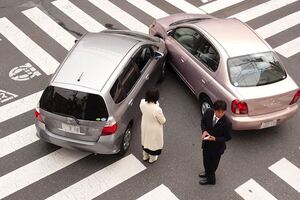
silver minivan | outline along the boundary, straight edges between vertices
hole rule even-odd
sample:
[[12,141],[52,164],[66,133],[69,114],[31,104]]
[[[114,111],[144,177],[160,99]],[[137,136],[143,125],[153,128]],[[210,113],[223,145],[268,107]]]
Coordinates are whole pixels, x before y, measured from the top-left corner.
[[167,51],[163,40],[136,32],[107,30],[99,33],[88,33],[81,38],[74,46],[58,69],[47,87],[44,91],[35,112],[36,119],[35,123],[37,130],[37,136],[44,141],[63,147],[88,151],[103,154],[115,154],[117,153],[124,154],[129,147],[132,135],[132,127],[134,123],[139,115],[138,105],[140,100],[144,95],[145,91],[163,79],[165,72],[165,56]]

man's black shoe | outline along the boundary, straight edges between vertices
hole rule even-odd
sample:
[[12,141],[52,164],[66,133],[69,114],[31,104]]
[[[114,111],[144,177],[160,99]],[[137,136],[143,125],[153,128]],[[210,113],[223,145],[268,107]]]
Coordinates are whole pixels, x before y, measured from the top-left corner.
[[199,183],[201,185],[215,185],[215,182],[211,181],[209,181],[206,179],[204,180],[200,180]]
[[200,177],[198,178],[206,178],[206,176],[205,172],[201,172],[198,176]]

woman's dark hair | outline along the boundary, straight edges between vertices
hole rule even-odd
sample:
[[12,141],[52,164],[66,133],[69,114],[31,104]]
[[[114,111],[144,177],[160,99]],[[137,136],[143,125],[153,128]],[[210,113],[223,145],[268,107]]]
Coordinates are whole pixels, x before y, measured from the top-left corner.
[[221,110],[226,111],[227,107],[227,105],[225,101],[221,100],[217,100],[213,105],[214,110]]
[[146,99],[145,97],[146,102],[150,103],[153,102],[151,103],[156,103],[159,99],[159,93],[158,89],[153,87],[154,88],[150,88],[146,93]]

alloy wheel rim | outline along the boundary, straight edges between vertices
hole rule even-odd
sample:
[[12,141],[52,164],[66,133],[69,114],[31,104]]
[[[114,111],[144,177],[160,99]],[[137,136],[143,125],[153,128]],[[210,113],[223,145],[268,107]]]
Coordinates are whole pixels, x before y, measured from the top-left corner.
[[125,151],[128,147],[129,147],[131,138],[131,131],[129,128],[125,133],[124,139],[123,142],[123,147]]
[[207,102],[203,102],[202,105],[201,109],[202,115],[204,115],[205,111],[211,107],[209,103]]

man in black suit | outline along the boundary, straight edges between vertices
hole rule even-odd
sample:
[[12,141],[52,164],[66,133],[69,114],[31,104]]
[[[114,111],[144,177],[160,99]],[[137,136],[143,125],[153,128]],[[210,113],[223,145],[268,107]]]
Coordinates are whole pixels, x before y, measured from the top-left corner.
[[231,140],[231,135],[232,125],[229,119],[225,116],[226,106],[227,108],[226,102],[222,101],[223,100],[219,100],[214,103],[213,109],[208,109],[205,113],[202,119],[201,123],[202,133],[201,137],[202,137],[203,161],[205,172],[199,174],[199,178],[204,178],[198,182],[202,185],[208,185],[206,184],[214,185],[216,181],[215,176],[215,172],[218,166],[221,156],[224,152],[226,148],[225,142]]

